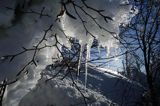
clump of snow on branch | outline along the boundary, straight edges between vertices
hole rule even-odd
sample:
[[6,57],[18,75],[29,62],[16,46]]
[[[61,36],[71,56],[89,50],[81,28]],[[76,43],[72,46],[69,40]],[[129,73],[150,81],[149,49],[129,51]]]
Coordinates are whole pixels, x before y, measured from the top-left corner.
[[[116,39],[115,38],[119,33],[119,28],[120,24],[124,24],[124,25],[128,24],[132,16],[133,18],[134,14],[130,14],[130,12],[132,7],[131,5],[127,5],[129,4],[128,0],[101,0],[101,2],[98,1],[100,0],[87,0],[86,3],[87,5],[92,7],[96,9],[96,11],[90,8],[84,7],[81,5],[84,3],[77,0],[75,3],[75,4],[79,6],[73,6],[73,4],[69,5],[69,7],[67,11],[71,12],[71,14],[77,19],[72,18],[65,13],[62,17],[61,20],[62,29],[63,29],[65,34],[68,36],[73,37],[79,40],[80,42],[81,47],[85,47],[87,48],[86,59],[86,73],[85,71],[86,76],[85,81],[87,81],[87,63],[90,58],[90,49],[92,45],[93,41],[94,38],[98,40],[100,46],[107,48],[107,56],[109,56],[110,52],[110,48],[116,48],[118,47],[118,43]],[[109,18],[104,19],[106,15]],[[104,12],[97,11],[98,10],[102,10]],[[81,49],[82,50],[85,48]]]

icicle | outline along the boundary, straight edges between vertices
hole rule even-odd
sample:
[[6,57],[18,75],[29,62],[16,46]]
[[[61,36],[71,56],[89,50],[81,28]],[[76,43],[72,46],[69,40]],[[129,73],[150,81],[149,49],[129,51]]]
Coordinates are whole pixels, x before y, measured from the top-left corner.
[[80,75],[80,71],[81,61],[83,49],[83,45],[80,44],[80,52],[78,60],[78,67],[77,72],[78,70],[78,77]]
[[91,47],[93,43],[94,39],[95,38],[91,37],[90,36],[89,41],[87,44],[87,49],[88,53],[87,51],[88,55],[88,60],[90,60],[90,55]]
[[97,50],[98,48],[98,52],[99,58],[101,53],[100,46],[100,45],[98,45]]
[[110,49],[108,46],[106,48],[105,46],[106,52],[106,58],[108,58],[109,57]]
[[[119,55],[118,54],[118,49],[117,48],[113,48],[115,49],[114,53],[115,51],[115,56]],[[119,59],[119,57],[115,57],[114,60],[114,61],[118,61]]]
[[87,45],[86,55],[85,64],[85,88],[86,90],[87,81],[88,69],[87,70],[88,65],[89,53],[87,53],[91,51],[88,50],[88,43]]
[[110,55],[111,49],[110,51],[111,47],[115,47],[113,45],[113,40],[111,40],[107,42],[107,47],[106,45],[107,53],[106,51],[107,55],[106,53],[107,59]]
[[90,59],[90,52],[92,44],[94,40],[94,38],[89,38],[89,41],[86,46],[86,53],[85,66],[85,90],[86,88],[87,82],[88,68],[88,62]]

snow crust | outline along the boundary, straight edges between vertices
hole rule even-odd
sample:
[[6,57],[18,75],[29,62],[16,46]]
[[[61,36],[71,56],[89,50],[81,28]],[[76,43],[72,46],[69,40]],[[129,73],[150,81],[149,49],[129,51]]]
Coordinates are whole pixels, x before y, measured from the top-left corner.
[[[76,20],[68,16],[65,12],[59,21],[55,22],[57,14],[59,14],[61,7],[60,0],[47,0],[43,2],[33,5],[25,9],[25,11],[30,11],[30,9],[35,11],[40,12],[43,7],[45,7],[44,13],[47,13],[51,15],[51,17],[44,17],[40,18],[39,15],[31,14],[25,14],[14,24],[12,23],[13,19],[15,22],[17,18],[14,14],[15,11],[11,9],[7,9],[6,7],[15,8],[17,4],[21,4],[25,0],[1,0],[0,3],[0,55],[0,81],[7,79],[7,81],[11,81],[15,79],[20,70],[31,60],[34,54],[34,51],[29,51],[17,56],[10,62],[5,60],[5,55],[11,55],[16,54],[22,51],[26,48],[30,49],[34,48],[43,37],[45,33],[44,30],[48,29],[48,27],[53,23],[53,28],[46,33],[46,39],[37,47],[42,47],[46,45],[54,45],[57,39],[61,44],[66,46],[66,47],[71,48],[71,44],[69,42],[67,37],[73,37],[80,41],[79,42],[81,46],[81,53],[86,47],[87,49],[86,57],[85,86],[87,82],[87,73],[88,62],[90,58],[90,49],[92,45],[94,38],[95,38],[99,41],[99,45],[107,48],[108,56],[109,54],[110,48],[117,48],[118,44],[114,37],[118,35],[119,31],[119,25],[123,23],[123,24],[127,24],[134,15],[135,14],[129,14],[131,10],[132,6],[130,5],[122,5],[127,2],[129,0],[101,0],[101,2],[98,0],[87,0],[86,3],[91,6],[97,9],[104,10],[102,14],[106,16],[110,16],[113,20],[109,20],[106,22],[97,12],[84,7],[84,9],[87,13],[92,15],[100,25],[109,31],[103,30],[105,29],[99,27],[92,19],[83,12],[80,8],[76,7],[76,9],[79,14],[85,22],[85,29],[81,19],[76,12],[74,8],[71,4],[67,5],[68,10],[76,19]],[[39,50],[36,54],[35,58],[37,66],[33,64],[26,67],[25,69],[28,70],[28,74],[23,73],[19,77],[24,76],[20,80],[13,84],[7,87],[7,92],[6,90],[3,106],[17,106],[19,103],[22,97],[28,93],[30,89],[33,89],[41,77],[40,74],[43,69],[49,64],[54,63],[53,58],[57,58],[61,55],[56,47],[47,47],[47,48]],[[80,6],[84,4],[80,0],[76,0],[75,3]],[[55,36],[51,36],[49,35],[57,35]],[[61,48],[61,45],[57,46]],[[80,59],[82,54],[80,53]]]

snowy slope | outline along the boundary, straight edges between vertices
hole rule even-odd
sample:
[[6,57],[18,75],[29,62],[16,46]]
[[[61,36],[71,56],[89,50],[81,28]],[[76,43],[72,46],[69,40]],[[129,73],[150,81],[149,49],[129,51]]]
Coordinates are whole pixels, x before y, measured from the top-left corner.
[[[92,106],[109,106],[111,102],[112,101],[115,105],[128,106],[135,105],[138,100],[140,100],[140,95],[142,94],[143,88],[137,84],[130,81],[128,81],[121,75],[115,74],[115,72],[110,70],[109,73],[104,74],[104,69],[96,69],[94,66],[94,70],[92,65],[88,69],[88,77],[87,88],[85,91],[84,83],[85,75],[81,74],[79,78],[75,78],[75,81],[79,88],[85,96],[86,96],[90,99],[87,99],[88,104]],[[45,81],[47,77],[47,73],[53,74],[57,71],[54,70],[50,71],[44,70],[43,72],[42,79],[40,79],[35,89],[31,90],[21,101],[19,105],[20,106],[85,106],[84,101],[82,96],[78,90],[73,86],[72,81],[69,77],[64,78],[66,79],[60,80],[62,78],[62,74],[52,80],[51,80],[46,83]]]

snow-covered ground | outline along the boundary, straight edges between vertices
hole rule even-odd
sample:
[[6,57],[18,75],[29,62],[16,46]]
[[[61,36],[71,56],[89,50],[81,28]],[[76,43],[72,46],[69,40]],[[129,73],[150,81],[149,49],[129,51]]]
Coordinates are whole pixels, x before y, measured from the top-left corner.
[[77,85],[79,88],[79,90],[77,90],[76,86],[73,83],[69,75],[62,80],[64,73],[59,75],[53,79],[46,82],[46,79],[55,74],[58,70],[47,70],[49,69],[44,70],[42,74],[42,78],[38,81],[38,83],[34,89],[32,90],[25,96],[23,98],[20,102],[19,106],[84,106],[85,104],[84,99],[80,92],[79,92],[80,89],[83,94],[88,98],[86,100],[89,106],[114,106],[118,105],[125,106],[129,106],[136,105],[136,104],[140,99],[141,95],[143,91],[143,87],[142,87],[137,83],[129,80],[123,76],[114,72],[114,71],[101,68],[97,68],[92,66],[89,66],[88,71],[88,77],[87,88],[85,88],[84,83],[85,75],[81,74],[78,78],[76,78],[74,72],[73,74],[74,80]]

